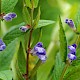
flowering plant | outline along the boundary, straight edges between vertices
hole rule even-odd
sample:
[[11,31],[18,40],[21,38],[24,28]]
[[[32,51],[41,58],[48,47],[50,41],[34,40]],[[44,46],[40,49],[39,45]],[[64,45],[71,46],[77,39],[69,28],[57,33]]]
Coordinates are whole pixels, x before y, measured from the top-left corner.
[[[42,0],[1,0],[1,6],[0,19],[1,23],[0,28],[0,80],[78,80],[80,79],[79,75],[80,71],[80,56],[79,52],[80,46],[80,27],[78,27],[80,20],[78,17],[79,12],[75,11],[76,19],[72,17],[70,17],[71,19],[66,18],[66,14],[64,13],[63,8],[63,3],[66,5],[68,1],[64,1],[66,2],[65,4],[63,0],[57,7],[54,3],[54,5],[52,8],[51,3],[52,5],[51,1]],[[64,17],[61,13],[62,12],[57,12],[55,10],[54,8],[61,9],[63,9],[62,11],[65,15],[65,18],[62,17]],[[54,16],[59,16],[58,17],[58,20],[57,17],[56,17],[56,21]],[[51,15],[51,14],[56,12],[56,13],[57,14]],[[72,9],[74,7],[69,6],[69,8],[71,8]],[[44,20],[41,18],[45,18]],[[47,20],[47,18],[49,19],[51,20]],[[50,11],[50,14],[47,14],[49,13]],[[71,15],[73,13],[72,11]]]

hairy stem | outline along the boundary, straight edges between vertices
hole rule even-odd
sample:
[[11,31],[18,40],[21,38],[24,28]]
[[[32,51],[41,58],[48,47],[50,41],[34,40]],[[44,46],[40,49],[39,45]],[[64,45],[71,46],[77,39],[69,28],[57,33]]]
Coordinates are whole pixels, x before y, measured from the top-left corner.
[[66,64],[63,70],[61,75],[60,80],[63,80],[64,75],[67,69],[70,64],[69,63],[69,59],[66,63]]

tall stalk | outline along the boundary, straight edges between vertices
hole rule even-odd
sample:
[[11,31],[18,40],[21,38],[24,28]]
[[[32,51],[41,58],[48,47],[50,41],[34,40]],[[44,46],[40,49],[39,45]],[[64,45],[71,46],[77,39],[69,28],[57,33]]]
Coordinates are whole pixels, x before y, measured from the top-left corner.
[[32,7],[31,12],[31,28],[29,37],[28,46],[27,55],[26,68],[26,72],[27,76],[26,80],[30,80],[28,79],[29,75],[29,58],[30,46],[32,36],[33,28],[33,15],[34,9],[33,4],[33,0],[31,0]]

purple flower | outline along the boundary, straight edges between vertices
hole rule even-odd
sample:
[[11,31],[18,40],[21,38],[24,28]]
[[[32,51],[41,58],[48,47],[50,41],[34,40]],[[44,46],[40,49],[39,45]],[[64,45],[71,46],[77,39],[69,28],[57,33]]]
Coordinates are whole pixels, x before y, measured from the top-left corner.
[[26,32],[30,27],[30,25],[26,25],[28,26],[22,26],[18,29],[21,30],[22,32]]
[[69,53],[68,56],[69,59],[72,60],[76,60],[76,55]]
[[19,28],[22,32],[25,32],[29,29],[25,26],[22,26]]
[[65,23],[66,23],[72,28],[74,28],[75,27],[74,22],[70,19],[71,20],[67,19],[66,18]]
[[70,51],[68,54],[68,58],[71,60],[76,60],[76,49],[77,45],[76,44],[72,44],[74,45],[68,46],[68,48]]
[[12,21],[12,18],[6,15],[2,17],[4,18],[3,19],[7,21]]
[[6,15],[12,18],[16,18],[17,17],[16,13],[9,13]]
[[39,42],[35,45],[38,47],[43,47],[43,46],[42,42]]
[[3,19],[7,21],[11,21],[12,19],[17,17],[16,13],[9,13],[5,15],[4,14]]
[[3,51],[6,47],[5,43],[0,39],[0,51]]
[[43,44],[40,42],[38,42],[30,52],[30,54],[31,52],[33,56],[34,55],[38,56],[39,59],[43,61],[42,62],[46,61],[46,57],[47,59],[46,55],[46,51],[43,47]]
[[68,50],[69,49],[71,53],[75,55],[76,51],[76,46],[77,48],[76,44],[72,44],[74,45],[68,46]]

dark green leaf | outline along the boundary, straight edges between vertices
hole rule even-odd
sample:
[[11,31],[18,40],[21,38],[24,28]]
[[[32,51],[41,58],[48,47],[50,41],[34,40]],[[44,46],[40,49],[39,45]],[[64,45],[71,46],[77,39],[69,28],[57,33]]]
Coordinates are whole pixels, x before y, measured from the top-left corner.
[[54,21],[48,20],[39,20],[39,22],[37,26],[36,28],[35,26],[35,29],[40,28],[44,26],[45,26],[55,23]]
[[79,75],[80,77],[80,65],[78,66],[76,66],[71,69],[70,70],[70,71],[65,75],[63,80],[79,80],[80,79]]
[[60,16],[59,18],[59,24],[60,28],[59,33],[60,47],[60,51],[61,57],[63,61],[66,61],[67,53],[67,43],[65,34],[61,20]]
[[65,65],[60,56],[60,54],[57,54],[56,59],[56,61],[53,73],[53,80],[59,80],[64,67],[64,65]]
[[5,13],[12,12],[12,11],[17,3],[19,1],[17,0],[1,0],[1,12]]
[[23,9],[23,17],[25,21],[25,23],[30,25],[31,23],[31,18],[28,10],[27,7],[24,6]]
[[[21,23],[21,24],[13,26],[8,32],[4,35],[3,40],[6,44],[7,45],[8,44],[16,38],[20,37],[22,35],[27,34],[24,32],[22,32],[18,29],[22,26],[26,24],[25,23]],[[27,31],[28,33],[28,30]]]
[[14,54],[18,48],[18,46],[19,44],[17,39],[15,40],[8,45],[4,51],[0,52],[0,71],[7,70],[10,68],[11,61],[13,57]]
[[[31,47],[34,47],[35,44],[40,41],[40,39],[42,35],[42,29],[36,29],[38,30],[34,30],[32,40],[33,43],[32,43]],[[36,34],[36,35],[35,36],[35,34]]]
[[12,80],[12,71],[8,70],[4,70],[6,71],[0,71],[0,80],[2,79],[3,80]]
[[20,70],[20,71],[22,74],[26,73],[26,62],[25,55],[23,50],[22,43],[20,43],[20,45],[17,57],[18,62],[18,66]]
[[38,25],[38,23],[40,19],[40,8],[39,6],[38,13],[35,20],[34,21],[33,26],[35,29]]

